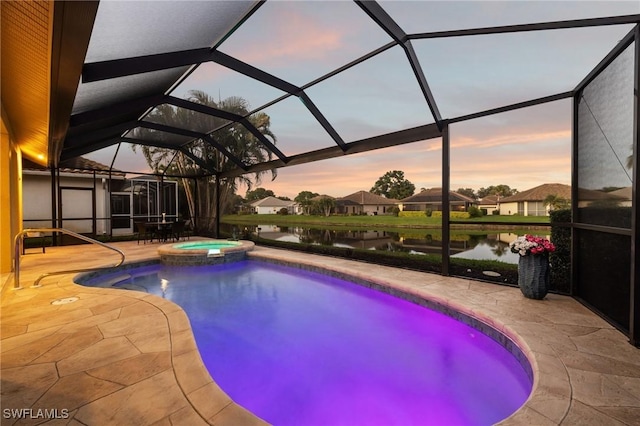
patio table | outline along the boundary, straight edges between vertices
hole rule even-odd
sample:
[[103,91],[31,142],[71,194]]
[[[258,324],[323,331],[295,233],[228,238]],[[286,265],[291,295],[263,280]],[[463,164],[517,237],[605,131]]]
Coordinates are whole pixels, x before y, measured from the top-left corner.
[[166,242],[169,236],[172,232],[172,222],[168,221],[164,221],[160,222],[149,222],[145,225],[149,227],[154,227],[157,229],[157,233],[159,241]]

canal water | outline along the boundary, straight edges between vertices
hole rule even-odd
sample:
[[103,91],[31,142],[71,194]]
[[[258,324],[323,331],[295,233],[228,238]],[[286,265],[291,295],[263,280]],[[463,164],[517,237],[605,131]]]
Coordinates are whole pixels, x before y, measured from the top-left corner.
[[[296,243],[313,244],[369,250],[392,251],[402,251],[414,254],[441,254],[442,242],[442,233],[426,229],[410,229],[397,231],[377,230],[362,230],[309,227],[286,227],[274,225],[239,225],[221,224],[221,230],[229,235],[235,234],[240,237],[244,233],[248,232],[266,239]],[[487,233],[469,232],[454,230],[451,234],[451,256],[455,257],[480,260],[495,260],[513,264],[518,264],[518,255],[510,252],[508,244],[518,237],[514,230],[484,231]]]

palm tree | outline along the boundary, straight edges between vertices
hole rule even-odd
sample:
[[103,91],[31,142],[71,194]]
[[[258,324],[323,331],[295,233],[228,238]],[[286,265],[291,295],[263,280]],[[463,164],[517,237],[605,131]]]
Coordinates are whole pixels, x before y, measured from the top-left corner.
[[549,194],[543,201],[544,205],[549,207],[551,211],[552,210],[557,210],[564,209],[570,207],[570,201],[563,197],[561,197],[556,194]]
[[[238,123],[228,124],[227,120],[166,104],[157,106],[145,119],[148,121],[191,130],[210,135],[230,153],[247,165],[269,161],[273,155],[246,127]],[[180,182],[185,192],[190,215],[198,218],[197,228],[208,232],[213,229],[217,213],[215,199],[215,176],[198,177],[197,185],[193,179],[181,178]],[[167,172],[183,176],[193,176],[199,174],[199,167],[190,156],[180,151],[144,145],[133,145],[134,151],[140,148],[149,166],[157,173]],[[235,163],[206,141],[198,139],[185,146],[189,154],[200,159],[202,164],[220,172],[231,170],[237,167]],[[201,91],[190,91],[187,100],[192,102],[227,111],[243,117],[249,115],[250,107],[247,101],[240,97],[232,97],[216,102],[214,98]],[[243,183],[250,189],[254,184],[258,184],[266,171],[220,180],[220,199],[221,213],[229,208],[238,186]],[[270,117],[261,111],[248,117],[248,121],[275,145],[277,139],[270,129]],[[144,128],[137,128],[133,136],[143,139],[168,140],[170,136],[166,133]],[[271,170],[272,180],[276,177],[275,169]]]
[[335,208],[336,204],[335,199],[327,195],[320,195],[313,200],[313,206],[312,208],[320,214],[328,217]]
[[496,245],[491,245],[491,250],[497,257],[501,257],[506,254],[509,247],[508,244],[498,241]]

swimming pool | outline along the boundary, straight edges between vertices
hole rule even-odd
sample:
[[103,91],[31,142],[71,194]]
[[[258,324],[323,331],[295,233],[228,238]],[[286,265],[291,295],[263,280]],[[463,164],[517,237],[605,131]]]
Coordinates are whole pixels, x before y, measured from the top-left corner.
[[350,282],[316,273],[251,260],[214,266],[190,267],[144,266],[127,271],[131,277],[118,280],[108,274],[84,283],[90,285],[135,288],[165,297],[182,306],[189,317],[202,358],[214,379],[234,400],[265,420],[275,425],[380,424],[493,424],[514,412],[525,402],[531,389],[531,380],[516,358],[503,347],[473,328],[426,308]]

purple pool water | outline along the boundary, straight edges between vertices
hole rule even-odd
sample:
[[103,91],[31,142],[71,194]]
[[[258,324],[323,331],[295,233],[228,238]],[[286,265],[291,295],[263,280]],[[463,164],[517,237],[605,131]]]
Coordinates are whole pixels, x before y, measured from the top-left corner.
[[475,329],[434,311],[353,283],[319,274],[255,261],[204,267],[183,267],[149,266],[130,272],[132,277],[113,286],[143,290],[166,297],[183,307],[189,317],[202,358],[215,381],[238,403],[273,425],[489,425],[508,417],[524,403],[531,391],[531,383],[524,369],[506,349]]

